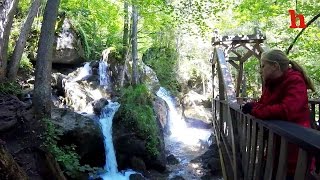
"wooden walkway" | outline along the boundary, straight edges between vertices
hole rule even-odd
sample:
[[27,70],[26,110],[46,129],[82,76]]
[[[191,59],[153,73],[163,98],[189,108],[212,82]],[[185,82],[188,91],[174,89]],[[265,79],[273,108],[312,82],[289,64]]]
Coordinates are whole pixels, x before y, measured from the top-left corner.
[[[214,51],[211,58],[212,65],[213,79],[218,78],[219,86],[212,88],[215,90],[212,95],[213,97],[213,123],[223,171],[224,180],[261,180],[259,179],[269,180],[273,179],[280,180],[286,179],[288,143],[293,144],[299,147],[298,161],[294,177],[295,180],[305,180],[310,171],[311,160],[320,155],[320,131],[315,130],[318,126],[319,121],[320,101],[315,100],[309,101],[311,112],[311,126],[315,129],[305,128],[289,122],[278,120],[271,120],[265,121],[257,119],[252,116],[243,114],[238,103],[244,100],[239,98],[243,76],[243,66],[245,62],[249,57],[254,56],[259,60],[263,51],[261,44],[265,38],[259,34],[244,36],[227,36],[221,37],[217,35],[211,40],[214,47]],[[235,86],[229,69],[230,65],[238,71],[237,80]],[[236,49],[242,47],[241,53]],[[244,48],[248,52],[243,52]],[[219,94],[214,93],[215,91]],[[279,152],[274,151],[279,150]]]

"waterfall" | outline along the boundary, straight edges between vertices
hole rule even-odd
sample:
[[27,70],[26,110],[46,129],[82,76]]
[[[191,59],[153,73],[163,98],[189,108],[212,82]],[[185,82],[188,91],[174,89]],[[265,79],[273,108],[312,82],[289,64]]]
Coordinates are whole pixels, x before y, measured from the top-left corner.
[[116,174],[117,172],[117,164],[115,155],[114,148],[112,140],[112,120],[115,113],[118,109],[120,105],[120,104],[116,102],[109,102],[109,104],[102,110],[102,114],[99,120],[102,128],[104,137],[104,141],[105,149],[109,149],[108,150],[106,153],[106,162],[104,169],[111,174]]
[[[112,127],[113,117],[116,112],[120,106],[121,105],[117,102],[113,102],[109,101],[108,105],[104,107],[101,113],[99,121],[103,132],[104,138],[104,142],[106,159],[106,163],[104,167],[105,173],[99,176],[105,180],[129,180],[129,176],[135,173],[134,171],[130,170],[125,171],[121,173],[118,172],[117,166],[117,162],[113,143],[112,136]],[[105,87],[106,86],[110,85],[110,79],[108,75],[107,70],[108,64],[104,61],[100,61],[99,63],[99,67],[100,85]]]
[[108,66],[107,62],[106,62],[102,60],[99,63],[99,71],[100,81],[100,85],[103,86],[110,85],[110,77],[108,75],[107,70]]
[[103,108],[102,113],[101,111],[100,119],[99,121],[103,132],[104,138],[104,144],[106,152],[106,163],[103,169],[107,172],[104,174],[100,175],[103,180],[128,180],[130,175],[134,173],[133,171],[128,171],[124,173],[119,173],[117,167],[117,163],[113,144],[112,137],[112,126],[113,116],[120,106],[120,104],[116,102],[109,102],[109,104]]
[[187,127],[185,122],[181,115],[178,113],[175,107],[176,106],[175,103],[174,99],[172,98],[170,94],[165,88],[161,87],[160,88],[156,94],[156,95],[164,100],[167,104],[169,108],[169,126],[170,130],[174,130],[170,133],[172,133],[172,136],[178,136],[178,137],[183,134],[183,132]]
[[83,68],[82,67],[79,73],[76,78],[75,78],[71,81],[76,81],[81,80],[87,76],[92,74],[92,70],[90,66],[90,63],[88,62],[86,62]]
[[192,145],[196,145],[198,144],[200,139],[202,140],[206,140],[210,135],[210,133],[206,131],[200,130],[202,129],[191,128],[187,127],[187,125],[184,119],[181,114],[179,114],[176,108],[176,103],[174,99],[166,89],[162,87],[161,86],[156,94],[156,95],[161,98],[167,103],[169,110],[169,127],[171,134],[170,136],[176,140],[185,144]]

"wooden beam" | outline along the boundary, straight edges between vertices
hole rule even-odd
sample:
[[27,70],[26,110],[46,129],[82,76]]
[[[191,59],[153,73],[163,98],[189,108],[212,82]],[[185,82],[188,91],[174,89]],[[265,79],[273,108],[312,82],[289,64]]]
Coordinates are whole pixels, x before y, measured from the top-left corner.
[[239,65],[234,62],[235,61],[229,60],[228,62],[235,68],[239,71]]
[[253,34],[251,35],[244,35],[226,36],[217,36],[212,38],[212,45],[218,45],[224,42],[235,42],[248,43],[257,42],[261,42],[261,43],[266,39],[265,36],[264,36],[260,34]]
[[241,84],[242,84],[243,75],[243,71],[244,65],[243,67],[243,62],[240,62],[239,65],[237,81],[236,88],[236,97],[239,97]]
[[229,50],[227,51],[230,51],[239,57],[243,56],[242,55],[234,50],[233,48],[228,48],[233,46],[230,44],[226,45],[228,44],[222,44],[224,43],[220,44]]
[[238,57],[229,57],[229,62],[230,60],[235,61],[240,61],[242,59]]
[[247,53],[243,55],[241,59],[239,60],[242,62],[244,62],[254,54],[250,51],[247,51]]
[[259,59],[261,58],[259,53],[257,52],[260,52],[256,49],[257,48],[249,44],[241,43],[242,46],[253,53],[253,56],[254,54],[257,58],[257,59],[261,60]]

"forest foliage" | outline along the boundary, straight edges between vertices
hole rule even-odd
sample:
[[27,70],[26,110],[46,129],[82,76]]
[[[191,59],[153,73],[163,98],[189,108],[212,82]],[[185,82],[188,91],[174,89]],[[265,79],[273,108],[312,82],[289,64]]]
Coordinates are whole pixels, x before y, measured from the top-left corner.
[[[175,50],[177,55],[175,59],[176,63],[172,63],[171,69],[178,69],[177,64],[182,66],[185,61],[190,68],[186,69],[182,72],[178,71],[175,75],[179,80],[179,74],[187,73],[190,77],[195,68],[198,72],[196,74],[204,76],[210,80],[210,74],[199,70],[196,64],[203,63],[209,58],[209,46],[204,49],[199,44],[195,44],[191,53],[186,43],[182,44],[180,40],[186,33],[195,38],[202,38],[202,42],[206,43],[210,41],[210,37],[214,29],[219,29],[220,35],[253,34],[253,27],[259,27],[267,39],[265,43],[270,48],[278,48],[285,51],[289,46],[301,29],[295,29],[289,28],[290,24],[290,19],[288,10],[292,9],[299,13],[303,14],[306,22],[319,13],[320,3],[312,0],[280,0],[276,1],[234,0],[227,0],[223,1],[215,0],[197,0],[193,1],[181,0],[164,1],[160,0],[126,0],[118,1],[108,0],[93,0],[89,1],[83,0],[62,0],[60,6],[60,15],[64,15],[71,19],[75,27],[84,47],[86,59],[89,60],[99,59],[101,52],[108,47],[114,47],[121,53],[123,46],[122,42],[123,26],[123,4],[125,1],[132,5],[138,5],[139,14],[138,31],[138,56],[140,60],[145,53],[150,51],[150,48],[161,48],[166,47]],[[318,55],[320,52],[320,44],[318,43],[320,36],[320,23],[318,19],[317,21],[309,26],[293,47],[289,55],[293,59],[304,65],[308,73],[314,81],[318,88],[320,84],[320,67],[318,61]],[[34,29],[26,48],[26,54],[30,55],[35,52],[35,38],[34,33],[40,30],[41,17],[35,20]],[[15,28],[27,13],[29,1],[20,1]],[[245,63],[246,75],[259,68],[256,63]],[[249,82],[254,83],[248,86],[253,88],[255,83],[259,83],[258,76],[253,79],[249,76]],[[17,28],[14,29],[11,38],[13,41],[17,36],[18,32]],[[175,84],[176,79],[172,79],[168,82],[163,81],[163,85],[170,84]],[[167,65],[159,60],[157,65],[166,69]],[[195,56],[184,56],[185,50],[190,54],[198,54]],[[25,62],[24,60],[24,67],[29,67]],[[202,54],[199,56],[200,50]]]

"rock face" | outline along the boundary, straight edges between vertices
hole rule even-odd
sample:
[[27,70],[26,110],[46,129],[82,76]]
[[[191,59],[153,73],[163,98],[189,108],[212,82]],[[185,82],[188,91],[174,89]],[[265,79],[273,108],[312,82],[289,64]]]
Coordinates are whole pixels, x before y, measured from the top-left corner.
[[28,120],[32,119],[32,115],[28,114],[28,108],[26,104],[20,101],[17,97],[10,95],[0,95],[0,132],[5,131],[13,127],[17,124],[19,118],[20,119]]
[[12,179],[27,180],[28,178],[27,174],[25,172],[16,162],[11,155],[6,149],[3,145],[0,145],[0,179]]
[[83,60],[84,54],[83,48],[81,44],[80,39],[78,39],[76,34],[69,20],[64,18],[60,33],[57,36],[54,43],[55,47],[55,51],[53,53],[53,63],[66,64],[79,64],[84,61]]
[[212,176],[221,176],[221,167],[219,155],[218,148],[217,144],[213,143],[215,144],[210,145],[209,149],[203,154],[197,158],[191,161],[194,162],[201,162],[203,167],[206,169],[209,169]]
[[93,167],[102,167],[105,162],[105,153],[103,141],[103,136],[102,132],[98,123],[91,119],[71,111],[66,109],[52,109],[52,118],[53,122],[62,132],[61,140],[58,143],[62,145],[69,145],[73,144],[77,146],[76,151],[79,154],[81,163],[90,165]]
[[165,133],[167,128],[168,122],[167,124],[168,116],[168,109],[167,105],[165,101],[158,97],[156,97],[155,101],[153,103],[154,111],[155,111],[157,115],[157,119],[158,119],[161,125],[161,127],[164,129]]
[[[5,122],[8,121],[14,121],[15,123],[9,128],[3,128],[0,132],[0,145],[0,179],[35,179],[39,180],[46,179],[50,179],[65,180],[65,179],[61,170],[55,159],[47,152],[42,151],[39,147],[41,146],[42,142],[39,137],[44,127],[39,126],[39,120],[34,119],[32,106],[27,105],[19,100],[17,97],[10,95],[0,95],[0,108],[1,120]],[[17,164],[21,167],[20,169]]]
[[159,89],[160,85],[159,81],[156,74],[150,67],[146,65],[145,65],[142,61],[140,65],[142,68],[141,67],[142,71],[140,78],[142,80],[140,81],[145,83],[150,91],[154,93]]
[[211,108],[206,106],[204,106],[208,104],[207,102],[207,98],[202,95],[198,94],[199,93],[192,91],[190,91],[186,94],[185,94],[183,98],[181,103],[183,108],[183,114],[186,119],[196,119],[204,121],[202,122],[210,123],[211,119]]
[[159,141],[157,148],[159,154],[155,156],[149,153],[147,149],[147,140],[137,135],[134,130],[129,128],[125,128],[122,124],[121,116],[116,116],[116,119],[114,119],[113,132],[113,140],[116,153],[119,170],[120,169],[134,168],[134,170],[144,173],[145,169],[150,171],[151,169],[156,170],[163,173],[166,169],[166,162],[164,141],[162,128],[159,121],[157,125],[159,129],[157,136]]

